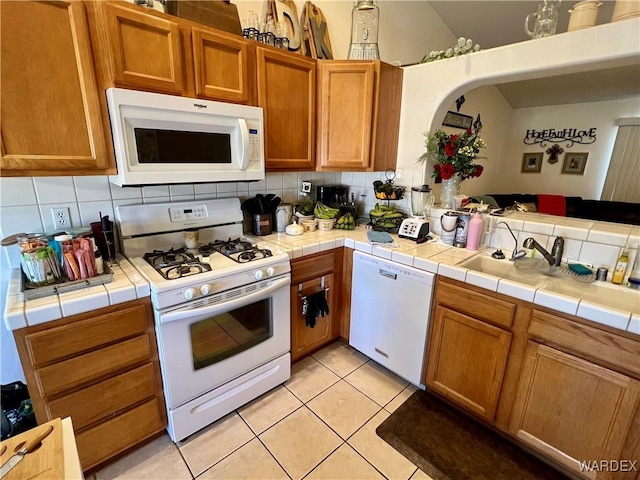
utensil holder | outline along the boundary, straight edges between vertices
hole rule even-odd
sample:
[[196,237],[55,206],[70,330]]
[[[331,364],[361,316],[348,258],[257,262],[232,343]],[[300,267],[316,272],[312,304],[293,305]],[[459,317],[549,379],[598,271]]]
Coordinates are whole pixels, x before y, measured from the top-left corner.
[[259,236],[262,236],[272,234],[271,214],[268,213],[264,214],[253,214],[252,219],[252,234]]

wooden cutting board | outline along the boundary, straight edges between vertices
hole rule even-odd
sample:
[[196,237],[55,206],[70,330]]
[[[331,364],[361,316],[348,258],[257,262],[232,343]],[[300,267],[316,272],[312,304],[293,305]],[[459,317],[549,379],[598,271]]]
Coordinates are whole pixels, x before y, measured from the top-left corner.
[[53,426],[53,430],[42,442],[41,446],[31,453],[27,454],[2,480],[57,480],[65,478],[64,463],[62,444],[62,428],[61,419],[59,418],[33,428],[14,437],[8,439],[0,443],[0,465],[4,465],[24,443],[36,437],[50,426]]

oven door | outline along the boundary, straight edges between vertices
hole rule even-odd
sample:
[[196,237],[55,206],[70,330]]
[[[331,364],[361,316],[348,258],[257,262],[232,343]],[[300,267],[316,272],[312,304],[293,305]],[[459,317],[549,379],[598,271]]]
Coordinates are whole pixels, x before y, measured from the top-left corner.
[[290,274],[225,292],[189,304],[172,311],[155,313],[159,322],[158,341],[162,373],[167,404],[174,408],[207,392],[269,361],[290,351]]

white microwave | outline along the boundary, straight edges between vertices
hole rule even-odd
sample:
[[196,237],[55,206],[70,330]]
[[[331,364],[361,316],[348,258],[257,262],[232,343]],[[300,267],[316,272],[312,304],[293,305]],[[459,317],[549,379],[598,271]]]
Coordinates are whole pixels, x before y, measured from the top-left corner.
[[264,153],[263,108],[114,88],[106,90],[117,169],[117,175],[110,176],[110,182],[120,186],[243,181],[257,181],[265,178]]

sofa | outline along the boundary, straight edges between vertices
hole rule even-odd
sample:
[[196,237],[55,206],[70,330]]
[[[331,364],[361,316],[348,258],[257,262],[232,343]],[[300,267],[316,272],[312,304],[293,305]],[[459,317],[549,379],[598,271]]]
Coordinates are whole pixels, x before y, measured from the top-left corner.
[[640,204],[614,201],[588,200],[581,197],[568,197],[557,195],[529,194],[489,194],[475,198],[478,200],[482,199],[487,204],[487,197],[492,197],[496,205],[502,208],[512,207],[517,203],[523,205],[526,210],[577,218],[636,225],[640,225]]

